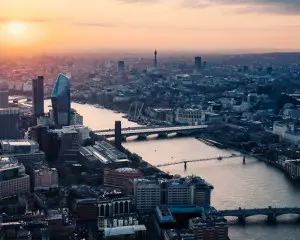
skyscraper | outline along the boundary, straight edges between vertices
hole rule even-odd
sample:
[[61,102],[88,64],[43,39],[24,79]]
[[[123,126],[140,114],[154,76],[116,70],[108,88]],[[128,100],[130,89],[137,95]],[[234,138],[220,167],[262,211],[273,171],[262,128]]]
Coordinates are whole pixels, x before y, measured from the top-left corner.
[[19,109],[15,108],[4,108],[0,109],[0,139],[17,139],[21,137],[20,133],[19,124]]
[[70,125],[70,114],[71,110],[70,93],[70,83],[69,79],[65,76],[61,74],[59,74],[53,89],[51,99],[52,103],[53,115],[54,122],[56,126],[63,126]]
[[155,49],[154,56],[154,67],[157,68],[157,52]]
[[39,117],[44,115],[44,80],[43,76],[39,76],[37,79],[33,79],[32,82],[32,94],[33,100],[32,98],[33,108],[33,114],[35,117]]
[[0,90],[0,108],[8,108],[9,104],[9,95],[8,90]]
[[125,65],[124,61],[119,61],[118,64],[118,71],[119,73],[123,73],[125,70]]
[[198,56],[196,56],[195,59],[195,72],[197,73],[201,72],[202,66],[202,58]]

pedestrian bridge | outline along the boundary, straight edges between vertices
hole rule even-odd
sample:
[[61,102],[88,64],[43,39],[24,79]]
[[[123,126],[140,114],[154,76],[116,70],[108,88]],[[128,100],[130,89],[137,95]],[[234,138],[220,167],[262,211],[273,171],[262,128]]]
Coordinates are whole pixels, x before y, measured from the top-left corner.
[[227,217],[238,217],[239,222],[241,223],[245,223],[247,217],[258,215],[263,215],[268,217],[268,222],[276,222],[276,218],[279,216],[287,214],[296,214],[300,216],[300,207],[288,208],[275,208],[269,207],[267,208],[263,208],[243,209],[241,208],[233,210],[223,210],[219,211],[222,216]]
[[[207,125],[199,125],[195,126],[167,126],[169,127],[163,126],[148,126],[138,127],[126,128],[122,128],[121,131],[122,138],[130,137],[133,136],[137,136],[142,138],[146,138],[151,135],[155,135],[155,134],[164,136],[172,133],[183,134],[187,134],[198,133],[202,131],[207,128]],[[115,131],[114,129],[110,129],[108,130],[99,130],[93,131],[96,135],[101,136],[107,138],[115,137]]]

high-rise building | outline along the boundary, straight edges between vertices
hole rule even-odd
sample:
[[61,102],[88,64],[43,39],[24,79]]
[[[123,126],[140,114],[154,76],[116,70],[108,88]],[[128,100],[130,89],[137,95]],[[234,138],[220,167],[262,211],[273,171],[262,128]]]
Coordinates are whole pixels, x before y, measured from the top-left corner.
[[58,77],[53,90],[52,93],[51,99],[52,103],[53,114],[54,122],[56,126],[65,126],[70,125],[71,102],[70,99],[70,83],[69,79],[65,76],[61,74]]
[[33,111],[33,115],[36,117],[39,117],[44,115],[44,80],[43,76],[39,76],[37,79],[33,79],[32,82],[32,100],[33,108],[32,106]]
[[57,151],[57,156],[60,162],[69,163],[76,163],[78,158],[79,149],[81,142],[81,136],[80,132],[73,129],[64,128],[62,129],[50,130],[49,133],[53,133],[57,135],[58,147]]
[[118,71],[119,73],[123,73],[125,70],[125,62],[123,61],[119,61],[118,64]]
[[4,108],[0,109],[0,139],[18,139],[20,138],[19,119],[19,110],[16,108]]
[[196,56],[195,59],[195,72],[197,73],[201,72],[202,66],[202,58],[198,56]]
[[155,49],[154,56],[154,68],[157,68],[157,53],[158,53]]
[[0,157],[0,199],[17,195],[21,195],[30,192],[30,176],[25,174],[25,167],[21,164],[14,158],[10,156],[6,157]]
[[154,210],[155,206],[162,204],[166,204],[171,206],[194,205],[206,206],[210,206],[211,195],[211,191],[214,187],[208,183],[204,180],[199,177],[193,177],[189,177],[177,179],[163,179],[157,180],[135,179],[134,182],[134,193],[137,210],[142,212]]
[[0,90],[0,108],[8,108],[9,104],[9,95],[8,90]]

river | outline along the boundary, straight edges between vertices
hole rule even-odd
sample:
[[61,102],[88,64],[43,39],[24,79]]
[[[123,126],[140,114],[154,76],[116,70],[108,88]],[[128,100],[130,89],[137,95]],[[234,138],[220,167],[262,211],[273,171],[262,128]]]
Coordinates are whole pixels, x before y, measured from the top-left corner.
[[[162,168],[172,174],[179,174],[183,176],[192,174],[200,176],[215,186],[212,195],[212,205],[218,209],[234,209],[239,207],[252,208],[258,208],[271,206],[276,207],[289,207],[300,206],[300,186],[291,182],[282,172],[253,158],[247,158],[244,166],[241,159],[231,159],[219,161],[188,163],[186,172],[183,165],[175,165]],[[237,152],[233,151],[215,148],[207,145],[191,137],[187,138],[183,138],[155,139],[147,141],[135,141],[132,139],[123,144],[125,147],[143,157],[143,159],[154,165],[172,161],[177,161],[185,159],[196,159],[210,157],[214,157],[218,155],[229,155]],[[290,215],[286,215],[278,218],[279,222],[277,225],[269,225],[265,223],[265,217],[259,216],[249,217],[245,226],[232,223],[235,219],[229,219],[230,224],[229,233],[232,240],[296,240],[300,239],[300,227],[296,220],[296,216]],[[138,125],[123,118],[122,115],[109,110],[96,108],[90,105],[85,105],[74,103],[71,106],[76,109],[84,118],[84,124],[94,130],[114,128],[114,120],[122,120],[122,127],[131,127]],[[50,104],[47,100],[46,105]]]

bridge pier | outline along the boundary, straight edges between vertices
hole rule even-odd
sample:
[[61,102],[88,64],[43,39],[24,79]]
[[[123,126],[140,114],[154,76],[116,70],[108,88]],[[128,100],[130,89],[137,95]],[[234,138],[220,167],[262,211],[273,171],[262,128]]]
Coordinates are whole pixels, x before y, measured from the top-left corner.
[[246,156],[244,154],[243,159],[243,164],[247,163],[246,162]]
[[267,222],[270,224],[275,224],[276,222],[276,215],[274,214],[270,214],[266,217],[268,217]]
[[187,168],[187,162],[184,162],[184,170],[188,169]]
[[147,136],[143,135],[138,135],[137,139],[136,140],[140,141],[147,140]]
[[158,134],[157,138],[167,138],[168,136],[169,135],[165,133],[161,133],[159,134]]
[[239,216],[238,217],[238,222],[239,224],[243,224],[243,226],[246,222],[246,216],[245,215],[241,215]]

